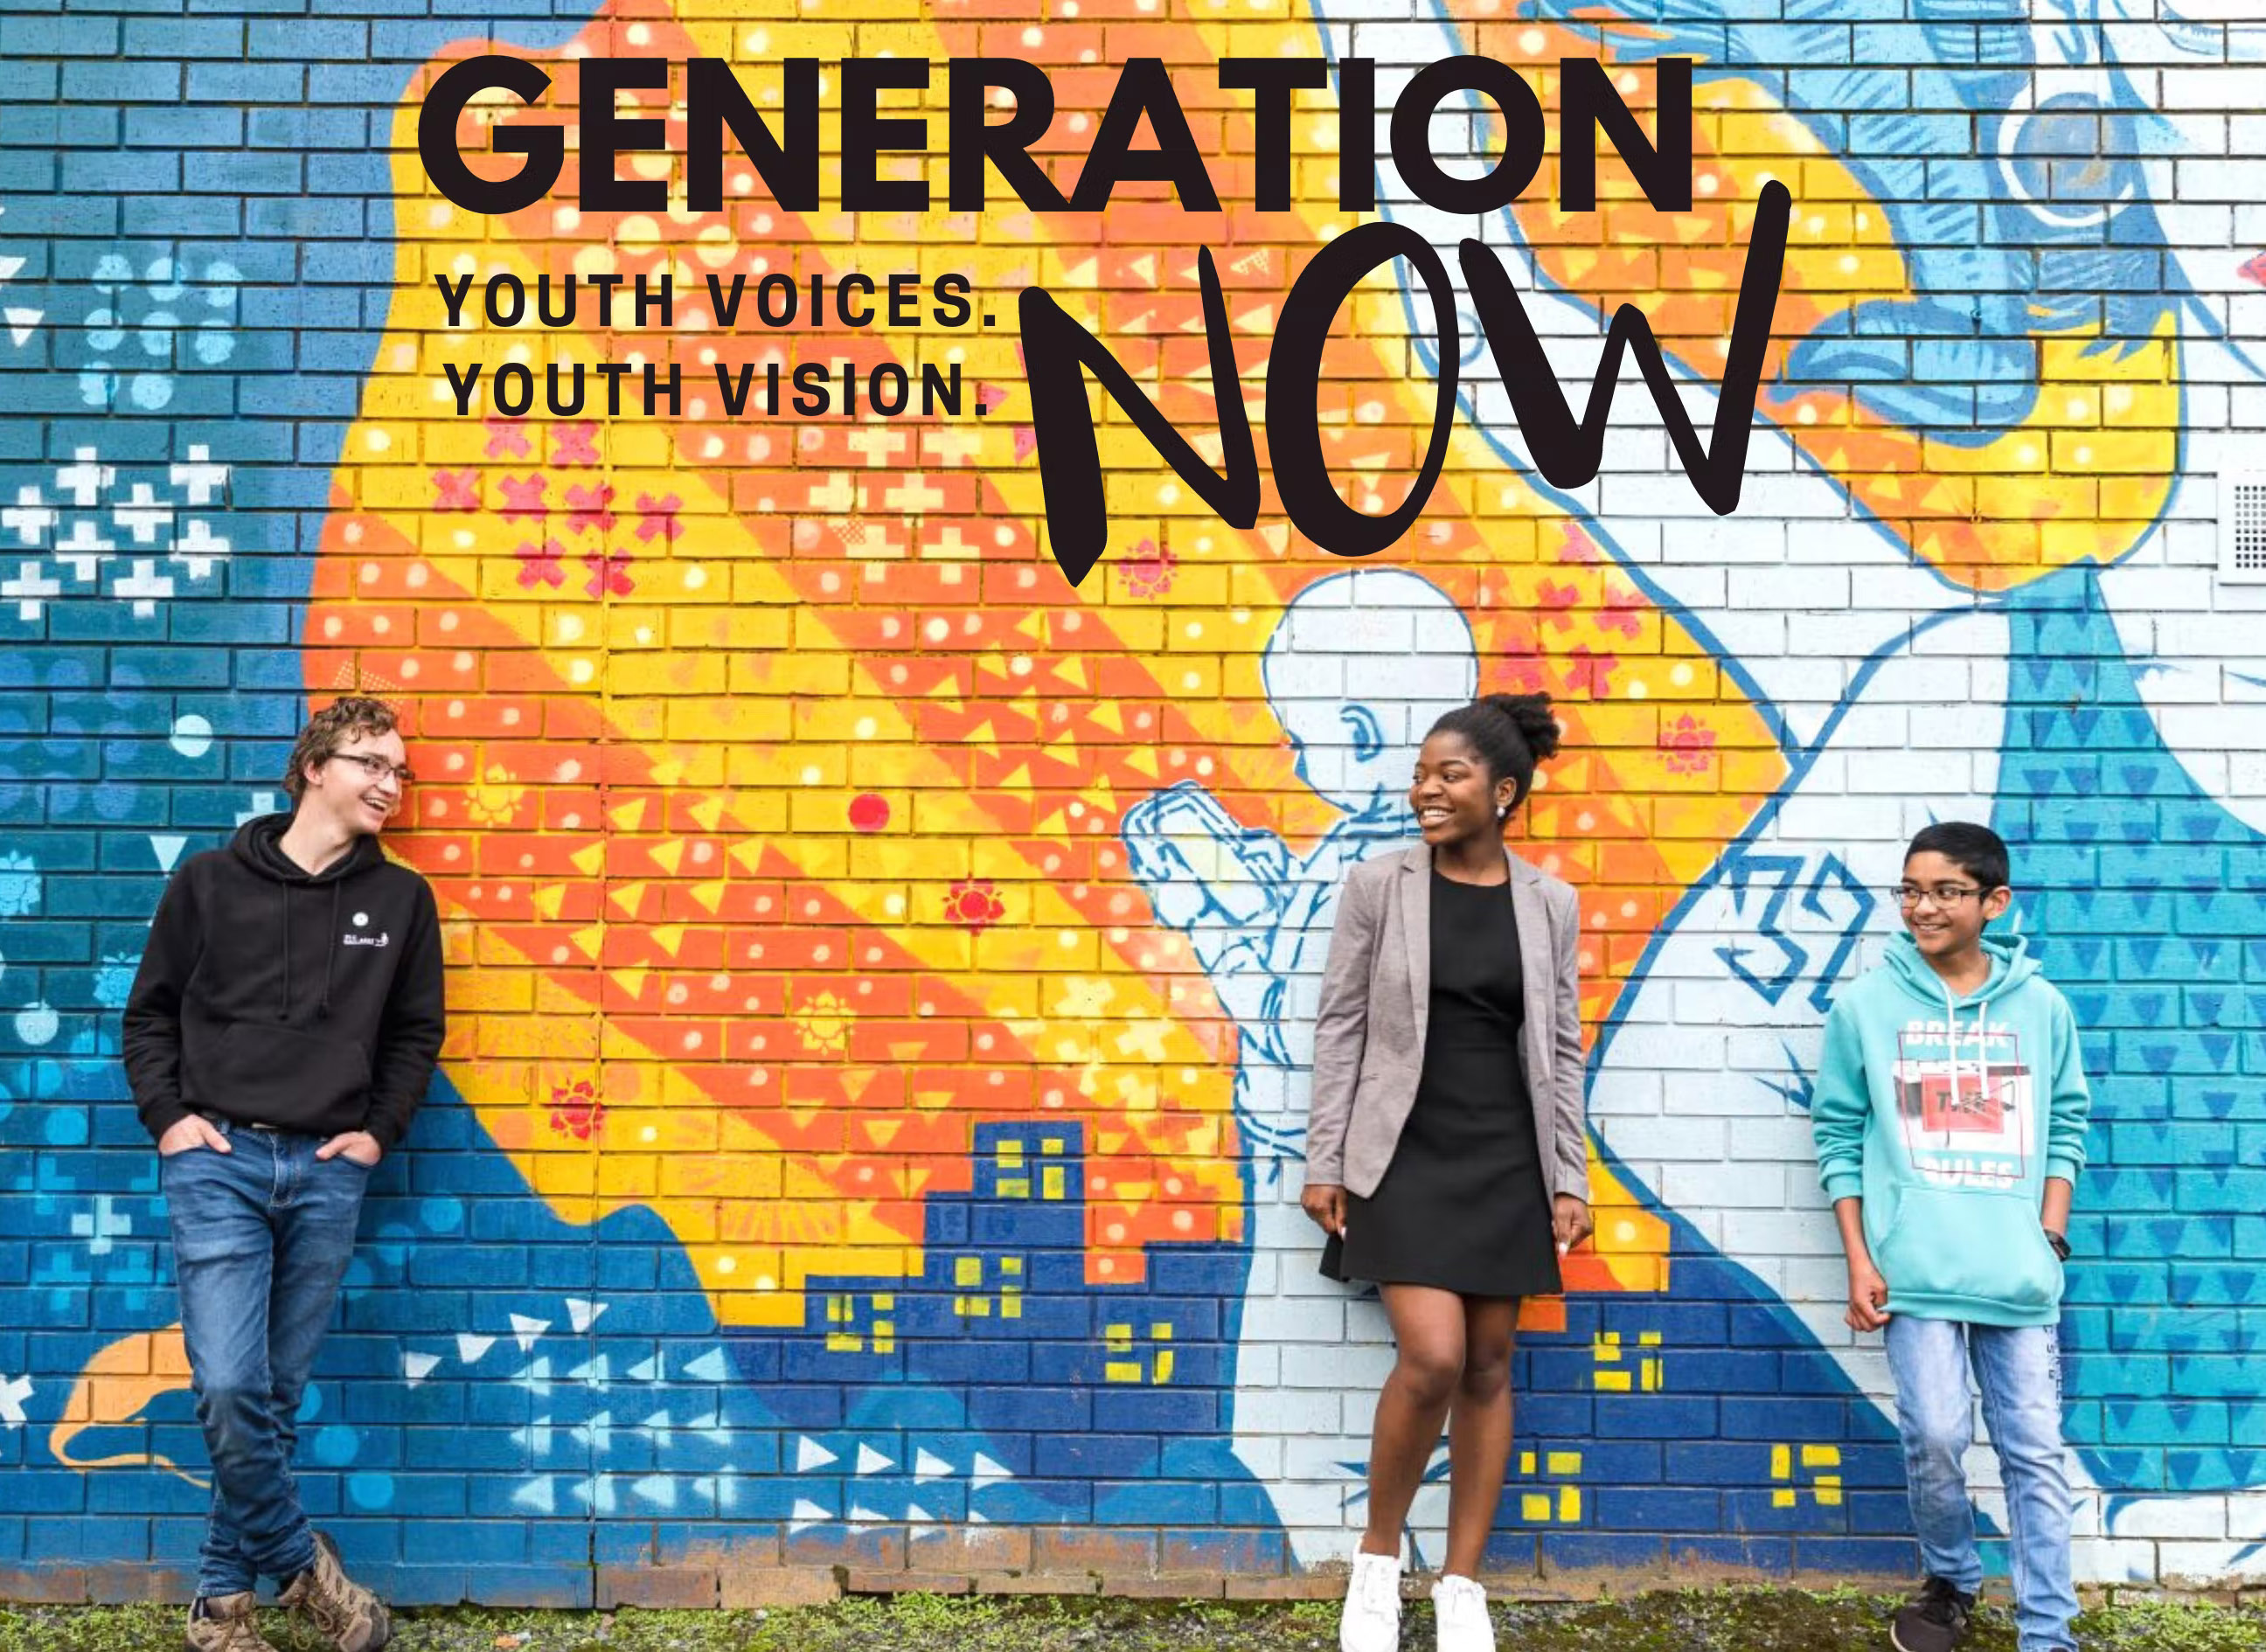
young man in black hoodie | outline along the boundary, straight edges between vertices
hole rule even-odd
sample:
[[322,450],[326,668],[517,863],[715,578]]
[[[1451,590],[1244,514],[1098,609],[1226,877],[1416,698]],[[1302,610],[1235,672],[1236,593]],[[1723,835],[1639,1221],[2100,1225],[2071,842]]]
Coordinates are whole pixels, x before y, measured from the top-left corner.
[[350,1259],[369,1173],[401,1140],[430,1080],[444,1034],[442,947],[435,897],[417,873],[386,861],[377,840],[411,777],[391,708],[372,698],[347,698],[318,713],[297,738],[284,783],[295,810],[247,822],[227,848],[198,854],[179,866],[163,896],[123,1018],[123,1056],[140,1116],[156,1140],[171,1220],[184,1337],[214,1473],[215,1500],[186,1636],[192,1652],[271,1652],[252,1616],[258,1575],[277,1579],[282,1604],[306,1612],[338,1652],[376,1652],[391,1634],[388,1615],[373,1593],[348,1579],[330,1539],[311,1530],[290,1473],[296,1412]]

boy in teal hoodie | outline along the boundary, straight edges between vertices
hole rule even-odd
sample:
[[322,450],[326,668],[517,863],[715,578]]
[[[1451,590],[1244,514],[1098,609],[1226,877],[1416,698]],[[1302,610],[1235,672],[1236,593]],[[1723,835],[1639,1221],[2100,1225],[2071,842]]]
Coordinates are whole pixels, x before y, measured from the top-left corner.
[[2010,903],[2008,850],[1987,827],[1954,822],[1930,826],[1911,841],[1896,896],[1908,932],[1892,941],[1887,962],[1850,985],[1829,1014],[1811,1112],[1822,1182],[1833,1203],[1849,1265],[1848,1324],[1860,1333],[1885,1327],[1913,1517],[1927,1577],[1890,1628],[1898,1652],[1948,1652],[1963,1639],[1983,1573],[1961,1459],[1972,1439],[1971,1366],[2005,1485],[2020,1652],[2074,1652],[2071,1498],[2060,1429],[2059,1317],[2072,1184],[2083,1166],[2089,1099],[2073,1012],[2028,954],[2024,939],[1984,934]]

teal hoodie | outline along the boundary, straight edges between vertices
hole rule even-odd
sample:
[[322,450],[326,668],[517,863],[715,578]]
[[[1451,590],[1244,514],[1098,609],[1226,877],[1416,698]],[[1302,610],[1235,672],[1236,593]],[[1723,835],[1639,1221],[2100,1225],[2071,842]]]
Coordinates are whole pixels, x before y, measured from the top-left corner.
[[1861,1197],[1865,1241],[1889,1289],[1890,1312],[2002,1327],[2053,1324],[2058,1319],[2064,1278],[2038,1219],[2045,1178],[2076,1179],[2083,1166],[2089,1100],[2075,1018],[2065,998],[2040,973],[2021,937],[1983,937],[1992,969],[1983,988],[1956,997],[1904,934],[1897,935],[1886,961],[1843,991],[1829,1016],[1810,1109],[1822,1181],[1829,1198]]

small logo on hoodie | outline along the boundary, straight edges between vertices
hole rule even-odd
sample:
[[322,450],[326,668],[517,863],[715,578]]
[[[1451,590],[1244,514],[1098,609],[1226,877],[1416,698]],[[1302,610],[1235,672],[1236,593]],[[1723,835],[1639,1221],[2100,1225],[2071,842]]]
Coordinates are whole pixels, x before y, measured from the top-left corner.
[[[350,931],[341,937],[341,945],[383,947],[390,943],[390,935],[383,931],[374,936],[364,933],[357,933]],[[369,921],[367,912],[355,912],[352,917],[352,923],[358,928],[366,928]]]

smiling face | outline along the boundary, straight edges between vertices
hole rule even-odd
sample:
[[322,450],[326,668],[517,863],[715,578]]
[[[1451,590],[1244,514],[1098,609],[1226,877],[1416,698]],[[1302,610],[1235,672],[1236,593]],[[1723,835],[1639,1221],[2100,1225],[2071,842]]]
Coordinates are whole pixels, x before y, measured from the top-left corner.
[[[1980,891],[1977,880],[1955,861],[1937,852],[1925,852],[1909,856],[1904,866],[1903,884],[1931,894],[1920,901],[1901,906],[1901,916],[1923,955],[1934,961],[1962,956],[1977,945],[1986,922],[2004,913],[2012,897],[2007,888]],[[1937,899],[1932,891],[1961,890],[1955,898]]]
[[[305,788],[298,805],[301,814],[312,813],[353,836],[378,834],[399,807],[403,797],[403,786],[394,772],[406,765],[406,747],[398,731],[351,735],[327,759],[308,764],[304,772]],[[382,761],[385,767],[374,775],[361,758]]]
[[1485,838],[1501,839],[1502,814],[1516,800],[1517,783],[1511,777],[1494,778],[1472,742],[1460,733],[1442,730],[1429,736],[1419,753],[1408,799],[1425,842],[1436,848]]

